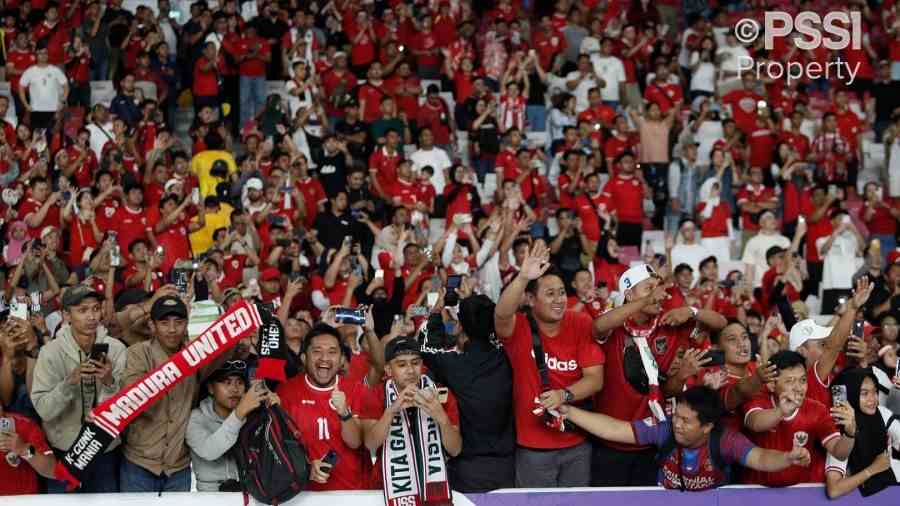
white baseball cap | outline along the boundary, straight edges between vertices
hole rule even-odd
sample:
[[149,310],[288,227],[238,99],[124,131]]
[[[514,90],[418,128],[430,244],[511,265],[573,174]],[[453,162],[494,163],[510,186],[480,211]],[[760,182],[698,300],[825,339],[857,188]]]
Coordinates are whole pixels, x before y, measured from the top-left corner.
[[794,352],[807,341],[810,340],[825,339],[831,334],[833,327],[826,327],[819,325],[812,319],[805,319],[795,324],[790,330],[789,343],[789,349]]
[[620,276],[618,283],[618,292],[624,295],[625,291],[632,288],[641,282],[652,277],[656,277],[657,275],[654,270],[649,264],[641,263],[631,267]]
[[254,177],[249,179],[246,183],[246,187],[249,189],[259,190],[261,191],[264,187],[263,182],[260,178]]

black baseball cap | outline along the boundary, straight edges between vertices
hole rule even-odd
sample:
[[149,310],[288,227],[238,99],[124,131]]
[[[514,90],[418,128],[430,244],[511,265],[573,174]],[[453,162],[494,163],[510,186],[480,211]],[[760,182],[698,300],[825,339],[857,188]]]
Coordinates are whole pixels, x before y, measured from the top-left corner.
[[229,377],[235,376],[241,378],[245,384],[248,382],[247,374],[248,368],[247,363],[242,360],[232,360],[225,362],[217,369],[212,373],[208,379],[210,383],[221,381]]
[[164,296],[156,300],[153,305],[150,312],[151,319],[155,321],[161,320],[170,316],[175,316],[186,319],[188,316],[188,311],[184,302],[178,296]]
[[385,347],[385,361],[388,362],[399,356],[408,354],[421,355],[421,347],[418,341],[409,336],[401,336],[389,341]]
[[91,287],[86,285],[80,284],[66,290],[61,300],[63,309],[68,309],[79,304],[84,300],[88,298],[95,298],[99,301],[101,301],[105,298],[102,294]]

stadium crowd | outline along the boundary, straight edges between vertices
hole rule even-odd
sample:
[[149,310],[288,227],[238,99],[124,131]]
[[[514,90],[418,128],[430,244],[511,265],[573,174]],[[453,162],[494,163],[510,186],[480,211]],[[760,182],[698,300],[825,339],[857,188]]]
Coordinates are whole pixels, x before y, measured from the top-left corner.
[[[138,417],[86,473],[78,492],[189,491],[240,491],[241,472],[231,451],[249,412],[278,402],[295,421],[311,462],[310,490],[382,489],[392,505],[412,493],[424,504],[449,504],[448,491],[478,492],[511,487],[660,486],[685,491],[742,482],[777,487],[822,482],[829,497],[871,495],[900,481],[900,249],[900,13],[894,0],[807,1],[727,0],[495,0],[313,0],[185,1],[8,0],[3,3],[0,43],[9,93],[0,95],[0,164],[3,296],[0,353],[0,494],[64,493],[54,468],[96,406],[164,362],[219,314],[243,299],[268,304],[284,326],[289,352],[286,381],[273,390],[256,388],[257,340],[247,339],[177,386]],[[774,48],[739,41],[734,22],[770,10],[861,13],[861,45],[841,50],[797,48],[799,32],[776,39]],[[744,64],[840,61],[858,70],[853,77],[772,77]],[[411,469],[425,458],[447,470],[439,480]]]

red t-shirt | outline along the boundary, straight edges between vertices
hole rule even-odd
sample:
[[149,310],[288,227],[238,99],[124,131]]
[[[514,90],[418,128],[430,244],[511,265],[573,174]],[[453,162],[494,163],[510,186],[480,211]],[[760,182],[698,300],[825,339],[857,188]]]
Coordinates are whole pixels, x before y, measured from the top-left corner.
[[392,154],[388,154],[387,148],[383,147],[375,150],[370,157],[369,162],[369,171],[374,174],[382,188],[386,193],[389,189],[397,181],[396,170],[401,158],[399,151],[396,151]]
[[223,259],[222,273],[224,277],[219,287],[223,290],[229,288],[238,286],[243,280],[243,274],[247,259],[246,255],[236,255],[225,256]]
[[768,170],[773,161],[774,149],[776,142],[776,138],[774,132],[765,127],[754,126],[748,137],[747,142],[750,150],[749,159],[750,165],[763,168],[763,170]]
[[[60,208],[58,204],[50,205],[43,221],[36,227],[28,227],[28,233],[33,238],[39,238],[42,230],[48,226],[54,226],[59,228],[60,224]],[[20,206],[18,216],[19,220],[24,220],[28,215],[36,213],[40,210],[44,203],[36,201],[32,198],[27,198]]]
[[[19,466],[13,467],[8,464],[5,458],[0,458],[0,495],[18,495],[39,494],[38,476],[31,466],[20,458]],[[36,454],[48,454],[52,452],[39,425],[27,417],[11,412],[4,412],[2,416],[13,420],[15,424],[15,431],[22,440],[33,446]]]
[[7,63],[21,73],[9,76],[10,87],[13,92],[17,92],[19,88],[19,84],[22,73],[37,62],[36,55],[30,51],[16,50],[10,50],[7,56]]
[[366,122],[371,123],[378,119],[381,115],[380,107],[382,99],[387,95],[387,91],[384,87],[385,83],[374,84],[367,82],[359,87],[358,94],[358,99],[361,104],[364,102],[365,107],[362,113],[362,120]]
[[[649,397],[637,391],[625,377],[625,354],[626,346],[631,347],[629,335],[623,326],[612,331],[602,345],[606,359],[603,389],[594,398],[594,406],[596,411],[621,420],[637,421],[651,416],[648,404]],[[648,336],[648,344],[661,372],[666,373],[679,348],[687,347],[695,325],[690,322],[679,327],[659,326]],[[604,441],[606,445],[624,451],[636,451],[647,447],[639,445],[631,445]]]
[[434,143],[440,145],[446,145],[450,143],[450,136],[451,134],[449,109],[443,99],[438,98],[438,103],[433,103],[428,99],[418,108],[417,125],[421,128],[426,127],[431,128],[434,138]]
[[202,69],[209,64],[209,60],[205,56],[201,56],[196,62],[194,68],[194,72],[193,93],[198,96],[208,97],[218,95],[219,91],[217,74],[215,69],[211,69],[207,71]]
[[[355,76],[348,71],[339,72],[332,70],[324,73],[322,80],[323,91],[326,97],[330,97],[337,94],[348,94],[357,84],[357,80]],[[344,118],[344,113],[343,109],[335,108],[331,100],[325,100],[325,108],[329,115]]]
[[161,232],[156,233],[157,241],[159,245],[163,246],[165,253],[163,261],[159,268],[164,272],[169,272],[177,260],[188,259],[192,257],[188,237],[188,233],[191,217],[184,213],[180,220],[170,225]]
[[732,115],[737,126],[745,133],[751,132],[755,125],[757,113],[757,104],[762,98],[758,95],[749,91],[740,89],[732,91],[725,95],[722,99],[723,104],[730,105],[732,109]]
[[311,460],[322,459],[330,450],[334,450],[338,457],[327,482],[323,484],[308,481],[308,490],[315,491],[340,490],[358,490],[367,488],[369,472],[368,453],[363,451],[364,447],[353,449],[346,445],[341,435],[341,422],[337,413],[330,403],[335,386],[346,394],[347,404],[353,413],[361,413],[367,389],[364,385],[338,377],[334,386],[325,388],[315,386],[306,374],[295,376],[279,386],[277,391],[283,407],[296,423],[300,433],[300,439]]
[[[746,468],[743,477],[743,482],[774,487],[790,486],[799,483],[824,483],[824,473],[825,455],[823,447],[828,441],[841,436],[826,406],[807,396],[798,411],[778,424],[774,430],[759,433],[749,432],[750,440],[762,448],[788,452],[796,446],[803,446],[809,451],[812,461],[808,467],[793,466],[776,473],[759,472]],[[743,407],[745,423],[750,413],[776,407],[775,400],[768,392],[764,392],[747,402]]]
[[[533,355],[531,330],[527,317],[522,313],[517,313],[513,333],[506,337],[500,336],[513,369],[513,389],[517,438],[518,445],[539,449],[555,449],[572,447],[583,442],[585,438],[583,434],[575,432],[561,433],[546,426],[532,411],[536,407],[535,400],[542,392],[539,374]],[[571,386],[582,378],[582,369],[605,364],[604,350],[592,339],[592,319],[584,314],[566,310],[557,335],[549,337],[542,334],[541,338],[551,389],[561,389]]]
[[118,242],[123,258],[129,258],[128,248],[132,241],[141,238],[147,239],[147,231],[149,228],[149,223],[146,210],[142,209],[136,212],[129,209],[125,206],[119,206],[112,219],[113,228],[117,233]]
[[266,75],[266,63],[262,57],[271,54],[270,44],[267,40],[259,37],[243,37],[234,44],[234,52],[236,57],[245,56],[249,55],[253,49],[258,48],[257,55],[258,56],[242,60],[239,65],[239,74],[242,76],[255,77],[262,77]]
[[643,222],[644,216],[643,204],[644,192],[644,187],[636,177],[630,177],[626,178],[621,175],[618,175],[609,180],[603,188],[603,193],[609,196],[610,205],[610,210],[616,212],[620,222],[624,223],[639,224]]
[[[596,208],[590,198],[583,193],[574,198],[573,206],[579,219],[581,219],[582,229],[589,240],[598,242],[601,236],[600,223]],[[562,187],[561,181],[559,186]]]
[[[166,280],[164,273],[158,270],[151,273],[151,285],[150,292],[154,291],[160,288],[165,284]],[[126,267],[122,279],[126,281],[138,272],[136,264],[130,262]],[[143,279],[142,277],[138,286],[143,289],[144,288]]]
[[809,221],[812,210],[805,216],[808,226],[806,236],[806,246],[807,244],[806,258],[808,262],[818,262],[822,261],[820,257],[816,246],[816,242],[819,238],[829,236],[833,232],[833,228],[831,222],[826,213],[819,221],[815,222]]
[[[738,191],[736,196],[738,206],[741,206],[744,202],[760,204],[778,200],[773,190],[762,185],[755,187],[750,183]],[[759,230],[759,224],[753,221],[753,214],[742,210],[741,217],[742,229],[750,231]]]
[[859,211],[859,219],[864,222],[870,234],[889,235],[896,235],[897,222],[889,210],[897,207],[897,202],[893,199],[889,197],[884,202],[885,206],[874,206],[874,215],[868,220],[865,219],[866,211],[870,206],[867,200]]
[[[730,206],[725,202],[720,200],[720,202],[713,210],[709,218],[703,219],[701,225],[701,237],[705,238],[720,237],[728,236],[728,221],[731,215]],[[698,217],[706,206],[706,202],[700,202],[697,206],[697,211]]]

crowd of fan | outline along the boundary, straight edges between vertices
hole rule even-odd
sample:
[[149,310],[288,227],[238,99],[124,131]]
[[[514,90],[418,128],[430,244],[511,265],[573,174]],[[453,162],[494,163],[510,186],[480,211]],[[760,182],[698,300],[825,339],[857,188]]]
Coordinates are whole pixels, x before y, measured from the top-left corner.
[[[900,479],[900,372],[897,355],[900,308],[900,252],[896,251],[900,204],[889,191],[900,167],[900,19],[894,1],[804,2],[570,0],[547,1],[197,1],[183,12],[164,0],[124,8],[121,0],[5,1],[0,42],[12,98],[0,96],[0,166],[4,321],[0,335],[0,494],[64,492],[52,469],[97,405],[175,354],[187,340],[190,326],[244,299],[270,304],[286,329],[289,380],[272,392],[252,385],[257,341],[248,339],[153,404],[89,470],[79,492],[190,491],[192,471],[200,491],[239,490],[240,472],[230,451],[249,412],[266,403],[280,403],[294,419],[311,458],[311,490],[377,489],[389,484],[373,458],[406,408],[437,424],[452,489],[475,492],[507,487],[660,486],[699,491],[732,482],[780,486],[825,481],[829,497],[876,492]],[[735,20],[772,9],[862,12],[863,45],[840,51],[797,49],[793,35],[779,39],[774,50],[739,43],[732,30]],[[793,80],[740,72],[742,60],[824,62],[839,58],[860,69],[852,83],[826,78]],[[878,143],[888,155],[858,194],[864,146]],[[112,102],[91,104],[92,81],[115,82]],[[363,306],[364,322],[345,320],[346,310]],[[192,106],[188,134],[175,127]],[[645,241],[645,231],[662,229],[663,241]],[[824,327],[810,318],[835,314]]]

